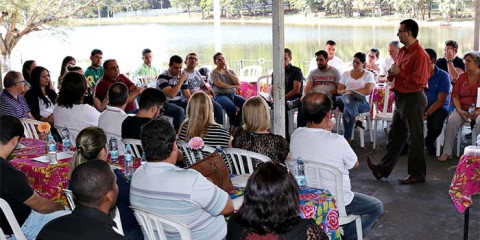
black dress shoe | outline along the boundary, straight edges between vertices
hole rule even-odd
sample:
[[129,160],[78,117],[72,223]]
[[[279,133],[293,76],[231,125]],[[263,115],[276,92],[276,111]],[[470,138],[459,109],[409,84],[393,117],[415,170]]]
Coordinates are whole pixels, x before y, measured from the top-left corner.
[[424,180],[418,180],[415,178],[409,175],[407,178],[401,179],[398,180],[400,184],[404,184],[406,185],[411,184],[422,183],[426,181]]
[[377,180],[379,180],[383,177],[381,173],[379,172],[378,167],[377,165],[373,164],[372,160],[370,156],[367,156],[367,164],[369,168],[372,172],[372,173]]

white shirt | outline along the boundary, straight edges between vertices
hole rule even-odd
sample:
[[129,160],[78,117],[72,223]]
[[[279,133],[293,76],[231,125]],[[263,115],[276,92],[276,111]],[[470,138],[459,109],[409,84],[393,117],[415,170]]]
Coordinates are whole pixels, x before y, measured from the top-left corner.
[[389,56],[388,56],[381,65],[380,68],[379,76],[380,75],[387,75],[388,69],[390,69],[390,67],[394,64],[394,60]]
[[[343,84],[346,88],[344,89],[349,90],[354,90],[364,88],[367,83],[371,83],[375,84],[374,74],[372,72],[365,70],[363,76],[358,79],[351,78],[350,71],[344,72],[340,80],[340,84]],[[366,101],[369,102],[369,95],[366,95]]]
[[55,103],[54,105],[48,98],[48,96],[46,96],[47,99],[50,103],[49,107],[46,106],[44,102],[40,97],[38,98],[39,102],[40,116],[47,118],[52,114],[55,107]]
[[91,106],[87,104],[74,104],[72,108],[68,108],[57,106],[54,107],[53,113],[55,125],[56,129],[62,129],[64,126],[68,128],[70,132],[70,138],[72,146],[75,146],[76,138],[79,132],[85,128],[92,126],[96,127],[98,125],[98,121],[100,114],[96,109]]
[[[295,130],[291,137],[290,148],[290,154],[293,159],[300,157],[303,159],[331,165],[338,168],[343,174],[343,190],[344,202],[346,206],[351,203],[354,195],[351,189],[349,174],[349,170],[357,163],[357,157],[355,153],[343,136],[321,129],[300,127]],[[335,192],[335,176],[329,172],[326,172],[321,176],[322,188],[328,189],[331,193]]]
[[[108,140],[111,137],[115,137],[119,142],[121,139],[121,130],[122,124],[124,120],[128,115],[120,108],[107,105],[107,107],[105,111],[101,113],[98,122],[98,127],[103,129],[106,135]],[[123,155],[125,149],[124,145],[118,142],[119,154]]]

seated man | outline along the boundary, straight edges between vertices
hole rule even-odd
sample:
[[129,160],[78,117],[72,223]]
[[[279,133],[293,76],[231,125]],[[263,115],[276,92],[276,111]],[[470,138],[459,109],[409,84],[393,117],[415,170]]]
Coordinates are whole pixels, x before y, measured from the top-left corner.
[[0,97],[0,115],[8,115],[13,116],[19,118],[26,118],[35,119],[31,113],[25,98],[20,94],[24,91],[25,81],[21,73],[14,71],[10,71],[5,75],[3,84],[5,89],[1,92]]
[[110,210],[115,207],[118,192],[118,188],[115,175],[107,162],[100,160],[92,160],[81,164],[75,168],[72,174],[69,186],[75,198],[76,207],[71,214],[56,219],[46,224],[39,234],[37,239],[54,240],[61,240],[66,239],[75,240],[104,239],[114,240],[127,239],[118,233],[111,227],[117,227],[115,223],[108,214]]
[[125,110],[128,114],[136,111],[134,100],[141,94],[144,89],[143,87],[138,87],[132,82],[124,75],[120,73],[119,67],[116,60],[112,59],[104,61],[103,67],[104,71],[104,75],[96,85],[95,90],[94,106],[100,111],[104,111],[108,102],[108,98],[106,98],[108,90],[115,82],[121,82],[125,84],[128,88],[129,92],[129,96],[127,100],[127,104]]
[[[69,213],[69,211],[65,211],[63,206],[59,203],[51,201],[40,196],[33,190],[24,174],[16,169],[6,160],[14,150],[19,142],[24,133],[24,128],[21,122],[13,116],[4,115],[0,117],[0,198],[4,199],[9,204],[16,219],[21,227],[21,229],[27,239],[35,239],[43,226],[51,220]],[[13,233],[2,211],[0,221],[1,228],[7,236]]]
[[165,115],[173,118],[173,124],[177,132],[184,119],[187,102],[190,97],[190,92],[188,88],[188,84],[186,74],[182,70],[182,65],[183,59],[179,56],[175,55],[170,58],[169,64],[169,68],[164,72],[158,76],[157,83],[157,87],[163,91],[167,97],[168,103],[165,104]]
[[[291,137],[290,150],[291,157],[295,159],[299,157],[313,161],[330,165],[339,169],[343,174],[343,194],[346,211],[347,214],[353,214],[361,216],[363,234],[366,235],[383,212],[383,206],[382,202],[375,198],[367,195],[351,191],[349,173],[349,169],[355,168],[359,166],[356,154],[343,136],[331,132],[333,125],[331,118],[332,100],[324,92],[310,92],[304,97],[302,105],[307,123],[307,127],[302,127],[295,130]],[[355,222],[351,222],[345,226],[345,236],[349,239],[356,239],[356,231]],[[329,191],[334,192],[335,188],[335,178],[330,175],[325,175],[321,180]]]
[[139,105],[139,109],[136,116],[129,116],[125,119],[121,125],[121,137],[124,139],[128,138],[133,139],[140,139],[141,127],[152,119],[157,118],[162,116],[164,103],[166,102],[166,97],[164,93],[160,90],[155,88],[147,88],[140,97]]
[[159,74],[157,68],[155,68],[152,64],[153,55],[151,50],[147,48],[142,51],[142,58],[143,62],[141,66],[135,71],[135,76],[139,76],[152,78],[156,79]]
[[[190,169],[182,169],[175,166],[177,159],[178,151],[176,141],[176,133],[171,125],[165,119],[154,119],[143,126],[141,136],[141,142],[147,157],[147,162],[138,168],[133,176],[130,191],[130,200],[132,206],[140,208],[168,217],[185,224],[190,228],[192,239],[203,240],[223,239],[227,232],[226,222],[223,215],[227,215],[233,212],[233,204],[228,194],[205,178],[197,171]],[[167,229],[167,239],[179,239],[178,232]]]
[[400,42],[397,40],[391,40],[387,45],[387,51],[389,55],[384,61],[381,65],[379,74],[378,78],[378,82],[382,83],[387,82],[387,75],[388,71],[394,63],[395,60],[399,53],[400,49]]
[[[124,120],[128,115],[124,111],[127,103],[128,95],[128,89],[124,83],[117,82],[110,86],[108,92],[108,96],[109,102],[107,106],[105,111],[101,113],[99,118],[98,127],[103,129],[109,140],[112,136],[117,139],[121,139],[121,127]],[[119,143],[119,152],[122,153],[124,152],[124,145]]]

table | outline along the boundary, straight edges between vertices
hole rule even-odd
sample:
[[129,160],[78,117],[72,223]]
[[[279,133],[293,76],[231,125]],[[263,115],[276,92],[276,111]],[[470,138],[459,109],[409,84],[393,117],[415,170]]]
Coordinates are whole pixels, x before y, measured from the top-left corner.
[[[299,199],[300,199],[300,213],[302,218],[313,218],[316,222],[330,237],[333,240],[341,239],[340,234],[339,223],[338,219],[339,215],[336,205],[336,201],[333,196],[328,190],[311,188],[305,187],[301,187]],[[235,191],[230,192],[230,196],[232,200],[237,198],[243,196],[243,188],[235,188]]]
[[[64,206],[68,203],[62,189],[68,188],[69,176],[71,158],[59,160],[56,165],[47,164],[31,160],[33,158],[45,155],[46,153],[46,147],[45,142],[40,140],[23,138],[20,143],[26,146],[26,148],[20,149],[16,149],[11,156],[12,160],[10,162],[14,167],[24,173],[32,188],[41,196],[56,202],[61,202]],[[123,169],[123,156],[119,156],[119,163],[112,166],[114,166]],[[137,159],[134,159],[134,168],[138,168],[141,162]],[[56,149],[62,149],[60,142]]]

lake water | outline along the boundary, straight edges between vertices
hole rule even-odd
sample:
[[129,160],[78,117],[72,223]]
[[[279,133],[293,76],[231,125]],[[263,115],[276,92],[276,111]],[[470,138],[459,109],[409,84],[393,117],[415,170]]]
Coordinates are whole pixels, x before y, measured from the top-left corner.
[[[32,33],[22,39],[12,53],[11,69],[20,70],[23,61],[33,59],[39,64],[50,70],[53,79],[57,78],[60,71],[61,60],[66,56],[70,55],[75,57],[79,66],[86,68],[90,63],[89,57],[92,49],[99,48],[104,52],[103,59],[116,58],[119,64],[121,72],[133,71],[142,63],[141,52],[144,48],[150,48],[154,55],[154,66],[161,68],[167,67],[170,56],[176,54],[184,58],[189,52],[197,52],[199,59],[199,65],[213,65],[212,59],[215,49],[213,23],[197,24],[155,24],[84,26],[68,28],[61,28],[61,32],[55,32],[48,31]],[[383,27],[367,26],[360,27],[344,26],[320,26],[285,26],[285,46],[293,50],[293,63],[305,69],[304,65],[313,57],[315,52],[322,49],[325,41],[331,39],[337,41],[337,55],[346,62],[350,61],[355,52],[368,50],[373,47],[381,49],[381,59],[387,56],[385,46],[389,40],[396,39],[397,26]],[[237,69],[239,60],[255,60],[244,65],[259,64],[259,59],[264,59],[263,67],[265,72],[271,69],[272,51],[272,29],[270,25],[254,24],[222,24],[221,29],[222,49],[228,62],[232,60],[231,69]],[[455,39],[459,45],[459,54],[473,49],[473,27],[439,27],[421,27],[419,35],[419,39],[424,48],[434,48],[439,56],[443,55],[444,40]]]

